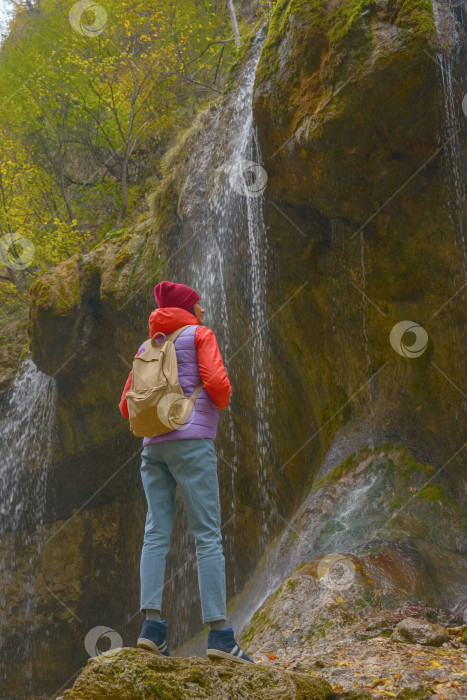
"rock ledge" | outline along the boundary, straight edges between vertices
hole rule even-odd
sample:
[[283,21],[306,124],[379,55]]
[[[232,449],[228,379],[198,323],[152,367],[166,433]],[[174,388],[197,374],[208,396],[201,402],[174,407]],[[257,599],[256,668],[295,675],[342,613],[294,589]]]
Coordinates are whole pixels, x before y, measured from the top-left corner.
[[211,661],[205,658],[166,658],[144,650],[125,647],[108,651],[90,659],[75,682],[72,689],[66,690],[58,700],[100,700],[104,698],[111,700],[146,700],[160,698],[166,700],[188,700],[192,698],[215,698],[219,700],[228,700],[233,697],[257,700],[266,700],[282,697],[297,700],[325,700],[333,695],[331,686],[326,680],[304,673],[285,671],[256,664],[241,665],[228,661]]

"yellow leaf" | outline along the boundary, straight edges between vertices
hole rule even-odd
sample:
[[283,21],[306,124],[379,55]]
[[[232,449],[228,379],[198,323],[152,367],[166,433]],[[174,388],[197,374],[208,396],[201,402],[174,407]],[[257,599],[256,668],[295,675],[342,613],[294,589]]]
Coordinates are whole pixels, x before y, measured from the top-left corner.
[[443,667],[441,663],[437,661],[433,660],[432,662],[431,660],[431,665],[437,667]]
[[336,602],[338,603],[342,603],[344,602],[343,598],[339,596],[339,597],[336,598]]

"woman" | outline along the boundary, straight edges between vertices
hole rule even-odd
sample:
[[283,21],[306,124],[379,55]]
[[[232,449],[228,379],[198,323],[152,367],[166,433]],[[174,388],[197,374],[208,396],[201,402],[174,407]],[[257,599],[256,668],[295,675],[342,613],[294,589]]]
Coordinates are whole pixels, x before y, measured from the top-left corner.
[[[210,624],[207,653],[209,657],[228,658],[239,663],[253,662],[236,643],[232,629],[226,626],[225,563],[221,541],[219,491],[217,473],[217,457],[214,446],[220,409],[228,407],[231,390],[214,332],[203,324],[204,309],[200,306],[197,292],[186,285],[163,281],[153,289],[158,308],[148,317],[150,338],[158,331],[168,335],[182,326],[188,325],[174,341],[180,384],[186,396],[191,395],[200,380],[204,386],[197,397],[189,421],[178,429],[153,437],[143,438],[141,475],[148,506],[140,567],[141,587],[140,610],[147,615],[136,645],[170,657],[166,642],[167,622],[160,617],[166,558],[170,544],[175,506],[175,491],[177,486],[184,503],[189,526],[195,538],[203,623]],[[122,416],[129,417],[125,396],[131,385],[132,375],[130,371],[119,406]],[[142,345],[136,356],[145,351]]]

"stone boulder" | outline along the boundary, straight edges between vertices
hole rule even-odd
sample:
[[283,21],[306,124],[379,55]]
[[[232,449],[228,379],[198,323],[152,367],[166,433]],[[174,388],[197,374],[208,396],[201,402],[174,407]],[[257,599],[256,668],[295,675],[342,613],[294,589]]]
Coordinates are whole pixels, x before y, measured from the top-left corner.
[[431,646],[440,646],[451,639],[448,630],[442,626],[437,624],[433,624],[427,621],[409,617],[400,622],[396,627],[392,636],[392,640],[402,642],[414,644],[418,643]]
[[107,651],[90,659],[71,689],[65,691],[59,700],[100,700],[104,697],[122,700],[141,700],[161,698],[165,700],[188,700],[192,698],[215,698],[219,700],[228,700],[234,697],[255,700],[267,700],[281,697],[299,700],[325,700],[333,695],[331,685],[322,678],[315,678],[308,674],[284,671],[253,664],[240,665],[229,661],[211,661],[205,658],[166,658],[148,651],[125,647]]

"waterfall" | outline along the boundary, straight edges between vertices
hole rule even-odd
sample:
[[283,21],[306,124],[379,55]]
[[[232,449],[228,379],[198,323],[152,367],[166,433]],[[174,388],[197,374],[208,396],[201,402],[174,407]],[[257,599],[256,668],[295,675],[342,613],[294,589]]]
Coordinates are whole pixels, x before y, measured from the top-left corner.
[[[440,136],[442,143],[447,142],[446,153],[446,176],[448,183],[452,189],[452,200],[448,201],[449,219],[456,236],[456,243],[464,262],[464,270],[467,271],[467,252],[465,238],[465,221],[464,206],[466,194],[463,159],[459,133],[462,123],[467,117],[462,111],[462,105],[458,103],[455,95],[453,70],[459,58],[457,53],[460,49],[460,45],[454,42],[452,47],[448,40],[454,40],[456,35],[455,28],[456,21],[455,12],[452,1],[448,3],[448,9],[444,6],[433,0],[433,15],[441,46],[436,55],[439,67],[440,79],[444,96],[444,127],[443,132]],[[453,48],[457,46],[457,51]]]
[[[217,239],[217,248],[224,251],[224,259],[220,265],[220,270],[227,259],[237,260],[244,275],[244,284],[249,303],[249,314],[251,321],[248,344],[241,349],[250,360],[251,376],[255,392],[254,429],[256,440],[256,473],[261,502],[261,526],[264,546],[268,541],[268,525],[271,515],[269,511],[274,502],[269,497],[269,485],[267,475],[268,453],[272,438],[268,420],[268,408],[271,404],[270,387],[266,373],[269,361],[265,332],[268,323],[267,296],[268,246],[263,214],[263,185],[267,177],[262,163],[256,130],[253,124],[252,101],[255,75],[264,38],[260,33],[254,42],[241,84],[232,97],[232,105],[229,117],[229,139],[231,156],[216,172],[221,175],[210,191],[209,207],[213,214],[210,222],[216,222],[216,227],[211,229],[211,235]],[[239,251],[246,248],[247,260],[239,260]],[[232,425],[232,412],[230,408],[230,421]]]
[[[214,331],[219,341],[227,373],[233,385],[233,392],[241,390],[235,378],[239,361],[251,368],[251,386],[248,391],[256,397],[251,419],[254,423],[255,488],[259,489],[260,507],[259,511],[262,546],[267,545],[269,524],[274,514],[275,504],[267,474],[268,466],[272,461],[270,421],[268,416],[271,404],[268,376],[269,350],[265,339],[268,325],[267,295],[268,247],[263,216],[263,185],[267,177],[261,163],[261,155],[253,122],[252,101],[255,76],[266,31],[266,26],[252,40],[249,54],[235,88],[229,92],[222,107],[222,115],[217,114],[207,141],[196,146],[196,173],[190,173],[185,191],[195,191],[205,171],[205,195],[192,215],[196,236],[196,242],[188,248],[181,265],[179,255],[174,267],[199,292],[201,304],[206,310],[206,322]],[[237,434],[231,402],[227,410],[228,434],[221,437],[225,450],[218,450],[222,468],[230,469],[231,491],[230,512],[223,509],[224,522],[235,514],[235,479],[239,462]],[[247,336],[240,341],[233,306],[243,306],[250,321]],[[239,291],[241,299],[234,299]],[[235,277],[236,289],[231,281]]]
[[[4,627],[2,623],[3,615],[11,620],[13,601],[17,607],[14,614],[19,615],[22,620],[28,620],[30,633],[34,624],[40,625],[41,616],[36,612],[36,583],[41,542],[41,527],[46,519],[46,501],[49,469],[53,461],[55,435],[56,380],[40,372],[29,357],[22,362],[12,387],[3,401],[6,405],[0,418],[0,539],[1,599],[10,602],[0,614],[0,630]],[[22,644],[15,646],[15,651],[1,652],[7,640],[0,631],[0,656],[5,655],[13,661],[21,659],[28,669],[23,680],[25,693],[33,670],[34,654],[32,634],[21,636]],[[0,686],[13,671],[5,662],[0,675]]]
[[12,531],[32,530],[43,524],[45,517],[46,496],[48,471],[53,455],[56,390],[55,379],[40,372],[31,359],[27,358],[22,363],[14,382],[5,411],[0,420],[0,536]]

